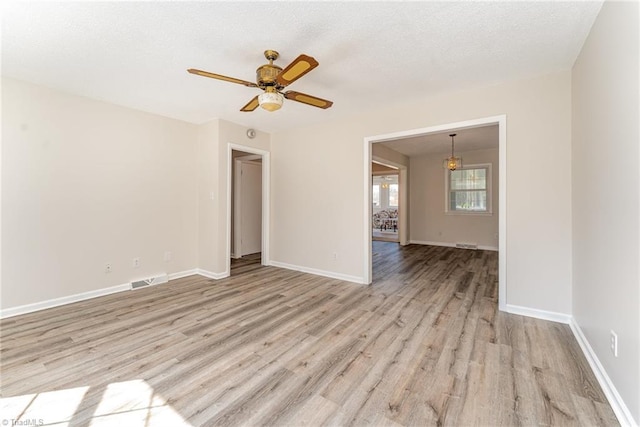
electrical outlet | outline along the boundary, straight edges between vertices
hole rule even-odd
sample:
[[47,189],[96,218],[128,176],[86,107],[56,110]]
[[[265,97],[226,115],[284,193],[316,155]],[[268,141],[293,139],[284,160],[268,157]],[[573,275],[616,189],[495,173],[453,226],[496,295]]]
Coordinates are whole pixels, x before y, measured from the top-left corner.
[[172,259],[172,252],[168,251],[167,250],[164,254],[164,261],[166,262],[170,262]]
[[105,266],[105,273],[107,273],[107,274],[112,272],[112,264],[110,263],[106,263]]
[[139,268],[140,266],[140,258],[138,257],[134,258],[133,259],[132,264],[133,268]]
[[612,330],[610,332],[610,347],[612,352],[615,357],[618,357],[618,337],[616,333]]
[[338,259],[338,254],[339,253],[335,252],[333,254],[333,259],[336,260]]

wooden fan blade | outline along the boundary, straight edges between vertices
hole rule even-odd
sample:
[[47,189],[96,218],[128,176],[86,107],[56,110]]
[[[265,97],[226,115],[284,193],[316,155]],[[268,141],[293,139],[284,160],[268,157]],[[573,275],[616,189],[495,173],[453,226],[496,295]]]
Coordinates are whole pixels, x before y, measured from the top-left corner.
[[277,83],[282,86],[286,86],[305,75],[320,64],[312,57],[302,54],[301,54],[290,64],[282,71],[278,75],[276,78]]
[[248,87],[257,87],[257,84],[247,81],[242,80],[213,73],[201,70],[195,69],[188,69],[187,71],[192,74],[211,78],[225,81],[233,83],[241,84]]
[[284,94],[285,98],[320,108],[326,109],[332,106],[334,102],[327,100],[323,99],[313,96],[298,92],[292,91],[288,91]]
[[255,96],[252,100],[247,103],[244,107],[242,107],[240,111],[245,112],[250,112],[255,110],[259,105],[258,96]]

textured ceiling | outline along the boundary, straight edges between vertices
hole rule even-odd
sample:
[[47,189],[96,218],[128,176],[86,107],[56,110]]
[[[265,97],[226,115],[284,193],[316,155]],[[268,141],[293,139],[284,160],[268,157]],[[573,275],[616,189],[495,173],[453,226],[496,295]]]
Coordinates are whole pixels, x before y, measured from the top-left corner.
[[461,129],[453,129],[442,132],[390,141],[379,143],[386,146],[409,157],[440,154],[444,157],[450,156],[451,148],[451,139],[450,134],[455,133],[454,141],[455,153],[485,149],[498,148],[499,144],[499,130],[497,125],[489,125],[480,127]]
[[[276,131],[346,116],[382,105],[398,104],[444,92],[558,71],[571,67],[603,2],[153,2],[4,2],[2,6],[2,75],[133,108],[196,123],[219,118],[267,131]],[[278,63],[282,68],[302,52],[315,57],[321,65],[289,88],[334,101],[332,109],[322,110],[287,100],[279,112],[271,113],[259,109],[250,114],[237,111],[260,90],[188,74],[186,68],[197,68],[254,82],[256,68],[264,63],[263,50],[275,49],[282,55]]]

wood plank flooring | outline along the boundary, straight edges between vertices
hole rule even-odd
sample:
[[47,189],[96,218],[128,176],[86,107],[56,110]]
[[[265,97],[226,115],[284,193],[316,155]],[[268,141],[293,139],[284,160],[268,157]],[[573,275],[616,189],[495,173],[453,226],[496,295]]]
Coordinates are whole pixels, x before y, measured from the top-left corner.
[[261,253],[255,253],[246,255],[240,258],[231,258],[230,263],[232,276],[244,274],[252,270],[261,266]]
[[337,426],[544,425],[619,425],[567,325],[497,312],[497,252],[374,242],[374,284],[367,286],[247,262],[234,264],[232,278],[216,281],[195,275],[166,284],[108,296],[2,320],[0,418],[8,420],[34,420],[43,425],[196,426],[272,426],[333,425]]

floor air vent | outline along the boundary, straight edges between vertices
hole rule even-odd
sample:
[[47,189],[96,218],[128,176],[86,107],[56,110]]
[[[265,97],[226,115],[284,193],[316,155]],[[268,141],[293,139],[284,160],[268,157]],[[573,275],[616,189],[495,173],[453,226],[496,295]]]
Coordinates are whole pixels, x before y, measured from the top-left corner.
[[131,289],[133,290],[148,286],[160,284],[168,282],[168,274],[164,274],[157,276],[132,282],[131,283]]
[[456,247],[458,248],[469,249],[477,250],[477,244],[473,243],[456,243]]

